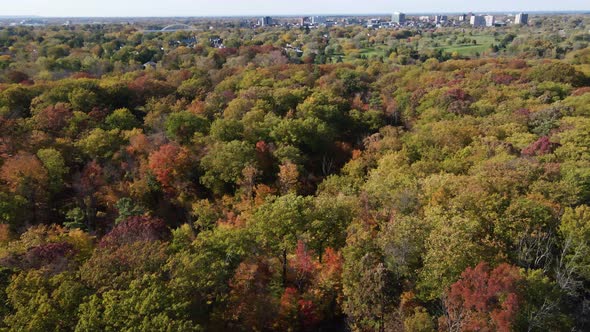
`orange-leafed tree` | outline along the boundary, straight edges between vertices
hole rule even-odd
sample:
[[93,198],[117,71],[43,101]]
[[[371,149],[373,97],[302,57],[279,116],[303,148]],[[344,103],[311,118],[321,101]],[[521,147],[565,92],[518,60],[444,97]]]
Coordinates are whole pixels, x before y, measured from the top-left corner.
[[167,144],[160,147],[160,149],[150,154],[149,159],[149,168],[160,183],[165,192],[171,194],[175,194],[179,188],[186,187],[187,176],[190,170],[191,158],[189,151],[174,144]]
[[7,185],[10,192],[26,199],[31,210],[32,214],[32,222],[35,223],[42,220],[42,215],[39,213],[46,207],[48,199],[48,193],[47,189],[48,183],[48,173],[41,162],[35,155],[25,152],[19,152],[18,154],[6,160],[0,171],[0,181]]

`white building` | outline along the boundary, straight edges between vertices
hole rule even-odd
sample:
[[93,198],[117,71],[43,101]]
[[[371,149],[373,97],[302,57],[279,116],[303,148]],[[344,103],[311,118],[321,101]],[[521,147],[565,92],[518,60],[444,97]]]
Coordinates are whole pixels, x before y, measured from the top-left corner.
[[487,15],[486,17],[485,15],[485,20],[487,28],[488,27],[493,27],[495,23],[495,17],[492,15]]
[[524,13],[520,13],[515,16],[515,20],[514,23],[518,25],[528,25],[528,14]]
[[404,13],[396,12],[392,15],[392,23],[402,24],[405,23],[406,19],[406,15]]

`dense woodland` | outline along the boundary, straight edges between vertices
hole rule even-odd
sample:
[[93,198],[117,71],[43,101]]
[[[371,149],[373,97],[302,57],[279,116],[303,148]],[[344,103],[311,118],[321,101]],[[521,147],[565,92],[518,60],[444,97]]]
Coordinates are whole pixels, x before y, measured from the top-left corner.
[[[530,27],[489,29],[443,28],[436,30],[368,30],[362,27],[319,29],[258,29],[222,28],[170,33],[146,33],[130,25],[0,27],[0,331],[590,331],[590,37],[588,16],[536,16]],[[468,55],[444,51],[441,46],[473,42],[473,34],[485,35],[492,41],[482,53]],[[223,38],[225,48],[213,48],[213,39]],[[362,51],[379,46],[383,53]],[[299,55],[285,45],[303,50]]]

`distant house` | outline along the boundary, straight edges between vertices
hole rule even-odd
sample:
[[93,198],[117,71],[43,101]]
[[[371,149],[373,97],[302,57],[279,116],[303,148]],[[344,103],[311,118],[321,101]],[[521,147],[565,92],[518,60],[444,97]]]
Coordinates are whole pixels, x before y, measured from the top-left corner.
[[367,24],[367,28],[371,28],[376,29],[380,27],[381,25],[381,20],[379,19],[370,19]]
[[224,44],[223,43],[223,39],[222,39],[218,37],[213,37],[209,38],[210,47],[219,48],[225,48]]
[[176,40],[172,40],[168,42],[169,46],[173,47],[177,46],[181,46],[194,47],[197,43],[198,41],[196,37],[190,37],[188,38],[184,38]]
[[157,65],[157,63],[153,61],[148,61],[150,62],[147,62],[142,65],[143,69],[146,69],[151,68],[155,69]]

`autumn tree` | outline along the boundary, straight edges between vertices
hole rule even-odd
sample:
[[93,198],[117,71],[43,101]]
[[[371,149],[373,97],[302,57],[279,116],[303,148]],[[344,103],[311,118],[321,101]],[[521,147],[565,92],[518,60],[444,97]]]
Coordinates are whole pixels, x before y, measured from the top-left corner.
[[110,114],[105,118],[105,125],[107,129],[112,130],[112,129],[127,130],[133,129],[139,125],[139,121],[137,119],[129,110],[125,108],[120,108],[122,109],[117,109]]
[[520,299],[519,290],[519,282],[522,278],[518,269],[508,264],[502,264],[492,270],[487,263],[483,262],[472,268],[467,268],[461,275],[461,279],[452,285],[444,300],[446,315],[440,319],[440,326],[451,331],[478,331],[483,330],[512,331],[519,308]]
[[187,182],[191,169],[191,155],[187,149],[174,144],[162,145],[157,151],[152,152],[149,156],[149,168],[161,185],[165,192],[170,193],[175,193],[182,190],[187,186]]
[[53,193],[59,192],[62,188],[64,184],[64,177],[69,171],[65,163],[65,160],[60,152],[52,148],[48,149],[42,149],[37,152],[37,156],[47,171],[48,177],[48,186],[49,190]]
[[10,191],[15,194],[25,198],[28,202],[28,206],[32,209],[32,223],[38,222],[41,217],[40,213],[45,207],[47,203],[47,194],[48,174],[47,170],[36,156],[25,152],[20,152],[19,154],[5,161],[0,170],[0,178],[7,186]]
[[204,118],[187,111],[170,114],[165,123],[166,133],[170,138],[175,140],[182,144],[186,144],[192,139],[194,134],[197,133],[205,134],[209,128],[209,122]]
[[222,193],[226,185],[232,186],[238,183],[242,175],[242,170],[248,166],[255,166],[255,158],[254,147],[243,141],[233,141],[226,143],[217,143],[212,148],[201,160],[201,166],[206,173],[200,179],[201,183],[208,187],[216,193]]
[[296,248],[297,242],[310,222],[311,204],[311,199],[293,194],[287,194],[287,195],[270,199],[267,203],[259,207],[253,216],[252,226],[257,238],[263,246],[267,248],[273,256],[279,258],[282,266],[282,281],[284,286],[287,281],[287,275],[288,253]]

